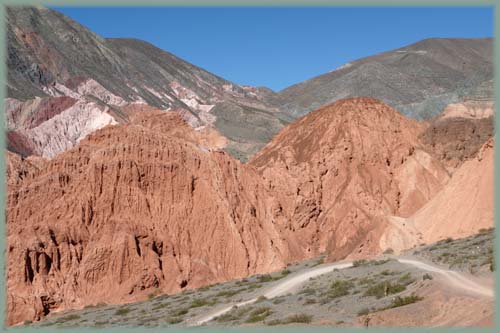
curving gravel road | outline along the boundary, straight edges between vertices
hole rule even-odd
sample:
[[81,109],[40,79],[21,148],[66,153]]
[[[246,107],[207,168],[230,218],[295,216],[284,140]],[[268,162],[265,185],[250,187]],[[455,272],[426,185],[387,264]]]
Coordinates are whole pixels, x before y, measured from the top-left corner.
[[494,290],[486,286],[483,286],[472,280],[468,278],[463,274],[456,271],[449,270],[440,268],[423,262],[415,259],[409,259],[399,258],[395,260],[397,260],[401,263],[414,266],[422,270],[432,272],[441,275],[448,280],[451,286],[477,294],[483,296],[490,297],[490,298],[494,297]]
[[[303,283],[314,277],[331,272],[335,269],[344,269],[352,266],[352,262],[338,262],[336,263],[327,264],[291,275],[250,300],[226,306],[208,314],[200,318],[195,319],[189,326],[198,326],[210,321],[219,316],[229,312],[234,306],[238,307],[250,304],[256,302],[259,296],[263,296],[269,299],[283,295],[292,291]],[[479,284],[475,282],[458,272],[440,268],[415,259],[397,258],[393,258],[401,263],[414,266],[422,270],[431,272],[442,275],[449,281],[451,286],[486,297],[494,297],[494,291],[490,288]]]

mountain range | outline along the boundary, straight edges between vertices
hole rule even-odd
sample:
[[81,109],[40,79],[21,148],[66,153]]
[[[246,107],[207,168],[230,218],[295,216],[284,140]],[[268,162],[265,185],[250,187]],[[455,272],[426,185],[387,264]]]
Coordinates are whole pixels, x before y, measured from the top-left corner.
[[221,78],[145,42],[133,39],[105,39],[52,9],[40,7],[8,7],[7,11],[8,75],[5,117],[7,136],[7,285],[8,325],[40,319],[53,312],[84,307],[101,302],[122,303],[145,299],[152,290],[170,293],[281,269],[288,264],[324,254],[331,261],[347,258],[364,259],[388,251],[398,253],[413,246],[453,237],[466,237],[493,225],[493,102],[492,39],[429,39],[409,46],[351,62],[331,72],[277,92],[261,87],[241,86]]

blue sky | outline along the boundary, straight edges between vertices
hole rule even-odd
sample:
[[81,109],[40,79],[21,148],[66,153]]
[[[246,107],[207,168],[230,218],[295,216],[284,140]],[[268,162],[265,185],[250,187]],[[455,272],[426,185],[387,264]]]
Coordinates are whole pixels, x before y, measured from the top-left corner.
[[147,41],[215,74],[236,83],[257,86],[266,86],[276,91],[331,70],[351,60],[407,45],[425,38],[436,37],[491,37],[493,33],[493,7],[403,8],[351,8],[347,7],[303,8],[230,8],[219,7],[205,8],[146,7],[142,8],[126,7],[115,8],[97,7],[55,7],[60,11],[104,37],[133,37]]

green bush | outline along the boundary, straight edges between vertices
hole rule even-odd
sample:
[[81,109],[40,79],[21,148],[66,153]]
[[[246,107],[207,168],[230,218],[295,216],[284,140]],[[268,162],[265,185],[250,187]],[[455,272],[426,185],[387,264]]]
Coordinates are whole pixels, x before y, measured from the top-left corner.
[[355,260],[352,265],[354,267],[359,267],[363,266],[368,265],[368,261],[364,259],[360,259],[362,260]]
[[119,316],[127,315],[131,310],[129,308],[125,307],[123,308],[118,309],[115,311],[115,315],[121,315]]
[[76,320],[81,318],[80,315],[74,314],[72,314],[65,317],[60,318],[56,321],[59,323],[63,323],[69,321]]
[[426,272],[423,276],[423,280],[431,280],[433,279],[432,275],[431,275],[427,273]]
[[209,301],[208,299],[204,298],[202,299],[195,299],[195,300],[191,302],[191,308],[203,307],[204,306],[211,306],[217,303],[215,300]]
[[392,301],[391,305],[387,308],[394,308],[403,306],[414,303],[423,299],[422,297],[412,294],[413,295],[402,297],[398,296],[393,300]]
[[329,291],[328,292],[328,296],[331,298],[335,298],[344,296],[349,294],[349,290],[353,287],[353,283],[349,281],[345,280],[337,280],[332,283],[332,284]]
[[378,299],[391,294],[395,294],[404,291],[407,287],[403,284],[392,284],[392,283],[388,281],[384,281],[368,288],[363,295],[364,296],[373,296],[377,298]]
[[274,279],[271,275],[267,274],[264,274],[266,275],[261,275],[257,277],[257,278],[260,283],[270,282],[275,280],[275,277]]
[[183,322],[183,318],[179,317],[171,317],[167,319],[167,322],[172,325],[175,324],[177,324]]
[[266,322],[267,325],[272,326],[279,325],[283,325],[293,323],[310,323],[312,320],[313,316],[306,314],[297,314],[289,316],[283,320],[278,320],[280,319],[273,320]]
[[308,287],[309,288],[302,289],[299,293],[299,294],[303,294],[307,296],[311,296],[316,294],[316,290],[314,288]]
[[238,294],[245,289],[237,289],[235,290],[225,290],[221,291],[216,294],[217,297],[230,297]]
[[294,315],[288,316],[286,320],[287,323],[309,323],[311,322],[313,317],[311,315],[305,314],[296,314]]
[[283,277],[288,275],[292,272],[288,269],[283,269],[281,272],[281,274]]
[[398,281],[406,286],[414,282],[414,278],[413,280],[411,273],[408,272],[399,278]]
[[185,315],[189,312],[189,309],[185,308],[181,308],[176,310],[172,312],[171,311],[171,315],[174,317],[177,317]]
[[266,318],[272,314],[272,312],[271,308],[267,307],[262,307],[254,310],[250,313],[249,318],[244,322],[249,323],[253,323],[262,321]]

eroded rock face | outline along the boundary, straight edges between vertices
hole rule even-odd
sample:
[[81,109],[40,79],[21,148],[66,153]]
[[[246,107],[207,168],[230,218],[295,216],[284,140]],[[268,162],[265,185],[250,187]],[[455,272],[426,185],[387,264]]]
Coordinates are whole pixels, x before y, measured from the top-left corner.
[[315,111],[297,121],[283,130],[260,152],[249,163],[259,169],[268,187],[280,203],[279,212],[291,221],[289,226],[301,239],[302,251],[315,253],[327,251],[332,259],[342,258],[347,255],[360,256],[379,252],[378,240],[385,225],[385,216],[395,214],[409,216],[430,199],[448,180],[449,176],[441,164],[423,149],[417,139],[423,125],[407,119],[379,101],[371,98],[353,98],[339,101]]
[[494,152],[493,139],[491,138],[481,147],[475,157],[463,163],[453,174],[452,178],[443,190],[435,196],[411,218],[416,228],[421,232],[426,243],[430,243],[447,237],[460,238],[472,235],[480,230],[493,227],[494,215]]
[[26,319],[36,320],[54,310],[80,307],[101,301],[119,303],[143,298],[154,289],[171,292],[281,268],[290,259],[293,251],[281,236],[280,225],[287,225],[268,205],[267,195],[255,172],[229,157],[226,153],[206,150],[190,138],[197,134],[185,133],[187,138],[178,138],[180,130],[193,131],[190,127],[179,128],[179,116],[164,113],[148,123],[139,121],[129,125],[109,126],[90,135],[76,147],[50,161],[43,161],[35,168],[20,158],[9,156],[11,167],[7,205],[8,255],[8,323],[13,324]]
[[[426,125],[405,118],[381,102],[371,98],[354,98],[340,101],[311,113],[285,128],[249,164],[242,164],[220,150],[225,145],[224,138],[209,128],[192,129],[177,113],[144,108],[140,104],[123,108],[128,123],[108,126],[90,134],[71,149],[50,160],[8,154],[7,240],[8,278],[8,324],[14,324],[26,319],[37,320],[50,312],[79,307],[100,302],[121,303],[142,299],[153,291],[169,293],[254,274],[276,270],[293,261],[306,259],[326,251],[331,259],[364,257],[380,253],[388,247],[387,236],[396,219],[404,223],[421,211],[448,189],[449,175],[439,161],[425,150],[418,138]],[[469,179],[465,174],[477,172],[473,164],[463,175],[453,174],[453,189]],[[401,247],[413,245],[414,237],[405,233],[409,240],[401,239]],[[455,225],[447,224],[447,233],[455,232]],[[448,196],[438,202],[447,203]]]
[[447,168],[451,173],[465,162],[474,158],[484,143],[494,135],[494,104],[492,100],[466,100],[461,102],[448,105],[444,110],[442,114],[431,122],[429,127],[421,134],[420,139],[426,146]]

